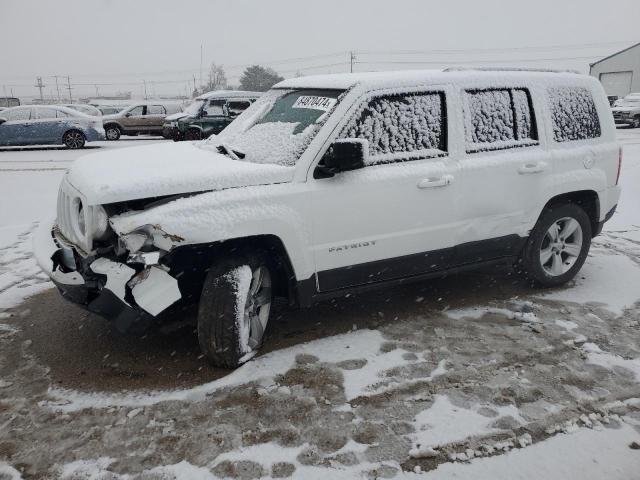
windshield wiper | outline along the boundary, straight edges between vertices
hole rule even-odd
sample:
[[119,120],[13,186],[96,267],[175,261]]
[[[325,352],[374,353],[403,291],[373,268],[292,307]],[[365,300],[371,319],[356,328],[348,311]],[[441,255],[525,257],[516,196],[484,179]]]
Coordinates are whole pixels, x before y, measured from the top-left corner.
[[244,159],[246,155],[242,152],[238,150],[232,148],[225,144],[221,143],[216,146],[218,152],[222,154],[226,155],[235,160],[240,160]]

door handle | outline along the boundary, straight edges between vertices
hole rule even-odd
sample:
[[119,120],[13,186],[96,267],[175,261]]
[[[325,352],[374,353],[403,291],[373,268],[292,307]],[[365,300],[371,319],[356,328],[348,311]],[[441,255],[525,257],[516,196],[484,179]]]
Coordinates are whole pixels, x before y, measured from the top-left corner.
[[547,166],[547,162],[541,161],[539,162],[534,162],[525,164],[518,168],[518,174],[531,174],[540,173],[546,170]]
[[450,175],[442,175],[441,177],[435,178],[429,178],[423,179],[419,181],[417,187],[420,189],[433,188],[442,187],[450,185],[453,181],[454,176]]

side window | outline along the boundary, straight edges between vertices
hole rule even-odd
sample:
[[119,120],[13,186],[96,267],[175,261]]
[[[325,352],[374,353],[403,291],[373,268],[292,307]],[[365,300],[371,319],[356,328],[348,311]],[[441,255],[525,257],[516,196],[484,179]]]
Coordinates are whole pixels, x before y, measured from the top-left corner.
[[24,121],[30,119],[30,114],[31,108],[21,108],[19,109],[13,110],[1,113],[8,121]]
[[219,99],[213,99],[215,100],[210,100],[204,111],[205,116],[220,116],[224,115],[224,106],[227,101]]
[[537,144],[537,132],[530,94],[527,89],[489,89],[487,90],[467,90],[464,94],[464,110],[466,151],[469,153],[533,145]]
[[131,116],[142,116],[144,112],[144,106],[136,106],[136,107],[132,109],[128,112],[130,115]]
[[57,116],[57,110],[52,108],[42,107],[36,107],[36,112],[38,120],[39,119],[55,119]]
[[445,155],[447,150],[446,139],[446,105],[444,92],[433,92],[431,93],[411,93],[381,96],[372,99],[352,118],[341,133],[340,138],[357,138],[369,140],[369,164],[375,164],[421,158]]
[[167,113],[166,112],[165,108],[161,105],[150,105],[148,106],[147,107],[147,111],[146,115],[164,115]]
[[227,104],[228,111],[230,116],[237,116],[249,107],[251,103],[247,100],[229,100]]
[[601,128],[596,108],[593,99],[589,90],[582,87],[556,87],[548,89],[550,107],[553,125],[554,137],[556,142],[562,142],[595,138],[600,137],[601,133]]

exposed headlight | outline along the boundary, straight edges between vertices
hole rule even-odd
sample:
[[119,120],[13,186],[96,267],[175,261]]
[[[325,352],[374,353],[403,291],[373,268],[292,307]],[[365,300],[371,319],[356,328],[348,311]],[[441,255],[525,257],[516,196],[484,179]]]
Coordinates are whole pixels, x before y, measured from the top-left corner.
[[108,215],[102,206],[98,206],[88,207],[87,211],[80,201],[78,199],[77,215],[77,219],[75,223],[76,230],[80,233],[81,238],[102,239],[108,231]]
[[102,206],[92,206],[93,220],[93,237],[97,239],[102,239],[108,231],[108,216],[105,210]]

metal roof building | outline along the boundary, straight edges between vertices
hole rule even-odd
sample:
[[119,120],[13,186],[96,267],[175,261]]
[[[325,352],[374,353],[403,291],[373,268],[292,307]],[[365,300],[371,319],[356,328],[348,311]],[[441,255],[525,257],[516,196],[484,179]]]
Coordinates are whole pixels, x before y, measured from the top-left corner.
[[623,97],[629,93],[640,92],[640,42],[627,48],[602,59],[592,64],[591,63],[590,74],[600,80],[607,94],[613,96]]

